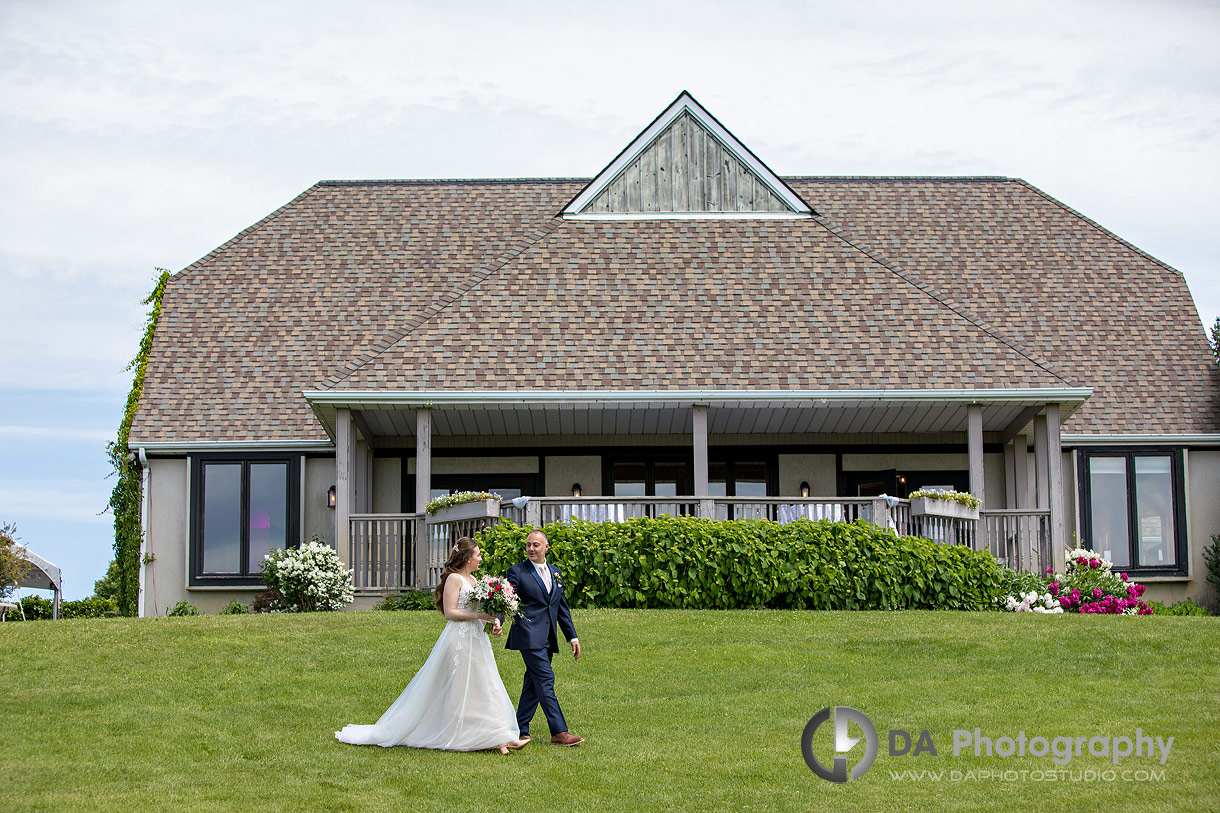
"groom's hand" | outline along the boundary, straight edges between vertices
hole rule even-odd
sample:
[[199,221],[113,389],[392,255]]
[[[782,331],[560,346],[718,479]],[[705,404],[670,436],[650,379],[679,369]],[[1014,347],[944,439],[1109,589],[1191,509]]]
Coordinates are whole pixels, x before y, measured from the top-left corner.
[[493,623],[492,632],[493,637],[500,637],[502,633],[502,625],[500,619],[496,618]]
[[573,652],[574,660],[579,660],[581,653],[581,648],[579,640],[572,640],[571,643],[572,650]]

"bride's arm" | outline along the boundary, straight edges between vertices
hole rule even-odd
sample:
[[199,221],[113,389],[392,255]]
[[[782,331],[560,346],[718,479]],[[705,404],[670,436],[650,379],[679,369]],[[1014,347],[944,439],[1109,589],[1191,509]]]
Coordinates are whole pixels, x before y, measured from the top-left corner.
[[443,613],[446,619],[453,621],[478,620],[486,622],[493,622],[495,617],[487,613],[476,612],[458,608],[458,602],[462,581],[460,577],[454,578],[446,578],[442,599]]

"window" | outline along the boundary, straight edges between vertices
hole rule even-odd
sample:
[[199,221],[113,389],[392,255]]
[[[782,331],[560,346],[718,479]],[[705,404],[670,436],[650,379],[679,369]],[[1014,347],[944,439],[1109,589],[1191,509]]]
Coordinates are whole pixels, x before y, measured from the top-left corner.
[[1114,563],[1115,569],[1166,574],[1185,574],[1184,502],[1181,452],[1177,450],[1087,450],[1081,455],[1079,477],[1082,493],[1082,532],[1085,544]]
[[268,553],[298,543],[299,459],[292,457],[242,458],[200,457],[193,459],[192,490],[191,584],[195,586],[210,584],[259,584],[260,562]]

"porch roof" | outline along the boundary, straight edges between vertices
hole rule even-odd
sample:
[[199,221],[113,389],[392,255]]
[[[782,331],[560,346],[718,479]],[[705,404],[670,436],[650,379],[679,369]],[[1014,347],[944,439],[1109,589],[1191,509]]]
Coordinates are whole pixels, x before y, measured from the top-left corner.
[[1024,389],[939,390],[768,391],[752,390],[572,391],[502,390],[454,391],[307,391],[303,394],[330,436],[334,438],[336,409],[346,408],[359,415],[362,430],[374,440],[415,435],[414,410],[430,408],[434,436],[640,435],[689,434],[693,429],[693,406],[707,406],[709,434],[840,434],[901,433],[935,434],[966,431],[968,405],[982,405],[983,431],[1013,434],[1022,430],[1046,403],[1059,403],[1064,417],[1078,409],[1091,395],[1091,388],[1028,388]]

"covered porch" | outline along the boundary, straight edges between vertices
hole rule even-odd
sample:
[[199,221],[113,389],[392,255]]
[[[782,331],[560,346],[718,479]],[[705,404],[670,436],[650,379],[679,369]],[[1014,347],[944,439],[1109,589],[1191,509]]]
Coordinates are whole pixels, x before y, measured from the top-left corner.
[[[335,444],[334,518],[336,550],[356,572],[357,590],[371,594],[434,584],[448,540],[504,518],[532,526],[576,520],[609,521],[664,515],[784,522],[801,520],[866,521],[940,542],[988,550],[1013,568],[1042,570],[1061,560],[1066,536],[1060,426],[1092,394],[1090,389],[1029,390],[817,392],[435,392],[423,393],[311,391],[305,394]],[[457,521],[431,521],[421,510],[435,492],[434,460],[457,454],[536,455],[539,468],[568,454],[582,461],[613,457],[616,450],[634,444],[662,450],[676,459],[690,480],[648,480],[649,492],[610,473],[569,484],[548,467],[546,483],[514,502],[506,498],[494,515]],[[959,461],[964,486],[982,502],[978,521],[913,516],[902,486],[878,493],[879,481],[866,483],[844,471],[856,457],[896,460],[900,466],[938,456]],[[724,478],[718,454],[756,448],[809,453],[778,454],[780,472],[747,494]],[[387,511],[386,484],[377,482],[374,465],[396,455],[401,462],[399,511]],[[798,461],[813,457],[833,459],[838,476],[801,475]]]

